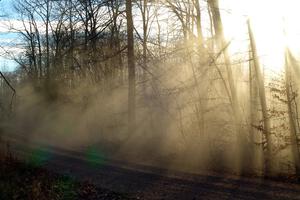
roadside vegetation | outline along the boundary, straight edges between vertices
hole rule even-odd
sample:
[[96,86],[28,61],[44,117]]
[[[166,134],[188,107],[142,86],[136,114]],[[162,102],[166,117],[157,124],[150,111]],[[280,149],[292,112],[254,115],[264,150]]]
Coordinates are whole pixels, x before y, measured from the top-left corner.
[[129,199],[126,195],[120,194],[109,190],[98,188],[89,181],[79,181],[72,177],[51,172],[36,165],[20,162],[10,156],[6,156],[0,160],[0,199],[3,200],[91,200],[97,199],[101,200],[107,199],[118,200]]

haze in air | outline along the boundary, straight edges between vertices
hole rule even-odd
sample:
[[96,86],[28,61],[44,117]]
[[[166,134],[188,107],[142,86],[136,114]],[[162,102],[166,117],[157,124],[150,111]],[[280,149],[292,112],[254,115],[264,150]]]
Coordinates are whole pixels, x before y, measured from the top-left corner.
[[[182,176],[195,177],[216,174],[223,177],[232,176],[241,178],[250,177],[264,181],[277,179],[291,182],[300,180],[300,158],[299,149],[300,128],[298,106],[299,101],[300,78],[300,31],[297,20],[300,16],[298,9],[300,4],[297,0],[277,1],[191,0],[65,0],[61,1],[45,0],[19,0],[12,2],[13,18],[3,8],[2,24],[13,37],[10,41],[3,39],[1,47],[2,57],[17,64],[15,70],[2,71],[0,75],[0,157],[11,155],[18,161],[34,164],[42,168],[51,168],[55,165],[82,167],[69,159],[77,159],[90,165],[98,172],[111,165],[135,171],[142,170],[165,178],[178,173]],[[134,176],[127,172],[129,181]],[[84,167],[80,171],[91,172]]]

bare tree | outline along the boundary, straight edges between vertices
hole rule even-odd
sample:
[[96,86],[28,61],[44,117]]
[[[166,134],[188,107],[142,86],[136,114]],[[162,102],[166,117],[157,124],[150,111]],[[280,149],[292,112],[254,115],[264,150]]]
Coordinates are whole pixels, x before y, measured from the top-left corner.
[[128,64],[128,79],[129,83],[128,96],[128,111],[129,129],[129,133],[134,132],[135,128],[135,106],[136,102],[135,98],[136,93],[135,84],[135,66],[134,45],[134,28],[132,10],[132,1],[130,0],[126,0],[126,10],[127,26],[127,30],[128,44],[127,48],[128,50],[127,54]]
[[291,54],[289,50],[287,49],[286,48],[285,63],[285,87],[287,100],[288,112],[290,128],[290,135],[291,141],[292,155],[295,167],[296,172],[298,179],[300,176],[300,163],[299,150],[299,146],[297,134],[295,115],[292,103],[294,97],[291,91],[292,88],[291,83],[292,83],[291,78],[291,64],[292,64],[289,59],[291,57],[290,54]]
[[223,25],[220,11],[219,6],[219,1],[217,0],[208,0],[207,2],[212,14],[212,18],[214,27],[216,43],[219,50],[222,50],[224,58],[227,78],[228,87],[230,91],[230,95],[229,97],[231,104],[236,131],[237,132],[239,151],[237,152],[241,155],[238,155],[240,164],[239,162],[240,167],[244,168],[245,163],[244,147],[247,141],[243,130],[242,123],[242,116],[240,110],[240,105],[238,99],[236,86],[232,69],[231,60],[228,52],[228,48],[225,48],[227,45],[223,30]]
[[266,138],[266,144],[265,165],[265,171],[266,175],[272,175],[272,149],[273,149],[272,145],[270,125],[270,120],[267,111],[267,107],[265,90],[264,79],[262,74],[258,56],[257,55],[256,43],[255,42],[253,33],[251,28],[250,21],[248,21],[248,29],[251,47],[252,57],[254,65],[255,71],[255,76],[257,81],[260,100],[260,102],[262,110],[263,122],[264,124],[263,131]]

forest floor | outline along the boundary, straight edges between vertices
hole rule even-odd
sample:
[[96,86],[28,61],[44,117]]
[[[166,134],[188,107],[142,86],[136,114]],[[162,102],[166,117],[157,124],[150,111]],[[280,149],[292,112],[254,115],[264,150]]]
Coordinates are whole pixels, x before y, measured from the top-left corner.
[[[203,199],[207,200],[214,199],[254,199],[300,199],[300,185],[295,182],[286,182],[262,179],[260,178],[250,178],[212,173],[202,174],[192,174],[129,163],[125,162],[109,160],[95,155],[94,150],[90,150],[84,155],[79,152],[74,152],[54,147],[40,148],[34,148],[34,151],[11,147],[11,150],[20,157],[27,157],[31,164],[26,167],[18,167],[8,166],[1,169],[0,186],[0,192],[9,195],[13,195],[11,199],[33,199],[31,195],[44,195],[49,194],[48,196],[39,196],[35,199],[118,199],[162,199],[169,200],[182,199],[186,200]],[[51,198],[50,194],[56,196],[58,198]],[[20,195],[27,195],[26,198],[21,198]],[[70,194],[70,198],[65,197]],[[3,195],[0,199],[5,199]]]
[[93,200],[97,199],[102,200],[109,200],[107,199],[117,200],[130,199],[126,195],[122,194],[98,187],[92,183],[87,181],[79,181],[71,176],[62,175],[31,164],[18,161],[10,158],[11,159],[0,159],[0,199],[3,200]]

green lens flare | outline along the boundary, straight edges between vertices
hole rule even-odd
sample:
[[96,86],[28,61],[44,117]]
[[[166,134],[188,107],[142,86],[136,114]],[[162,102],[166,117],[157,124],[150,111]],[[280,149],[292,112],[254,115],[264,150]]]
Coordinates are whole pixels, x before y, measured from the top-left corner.
[[89,165],[92,167],[93,167],[97,168],[102,166],[105,162],[105,156],[102,151],[98,149],[95,147],[89,147],[86,151],[85,155]]
[[33,150],[32,151],[29,157],[29,162],[32,164],[36,166],[40,166],[44,164],[46,162],[51,158],[51,154],[47,148],[37,148]]

